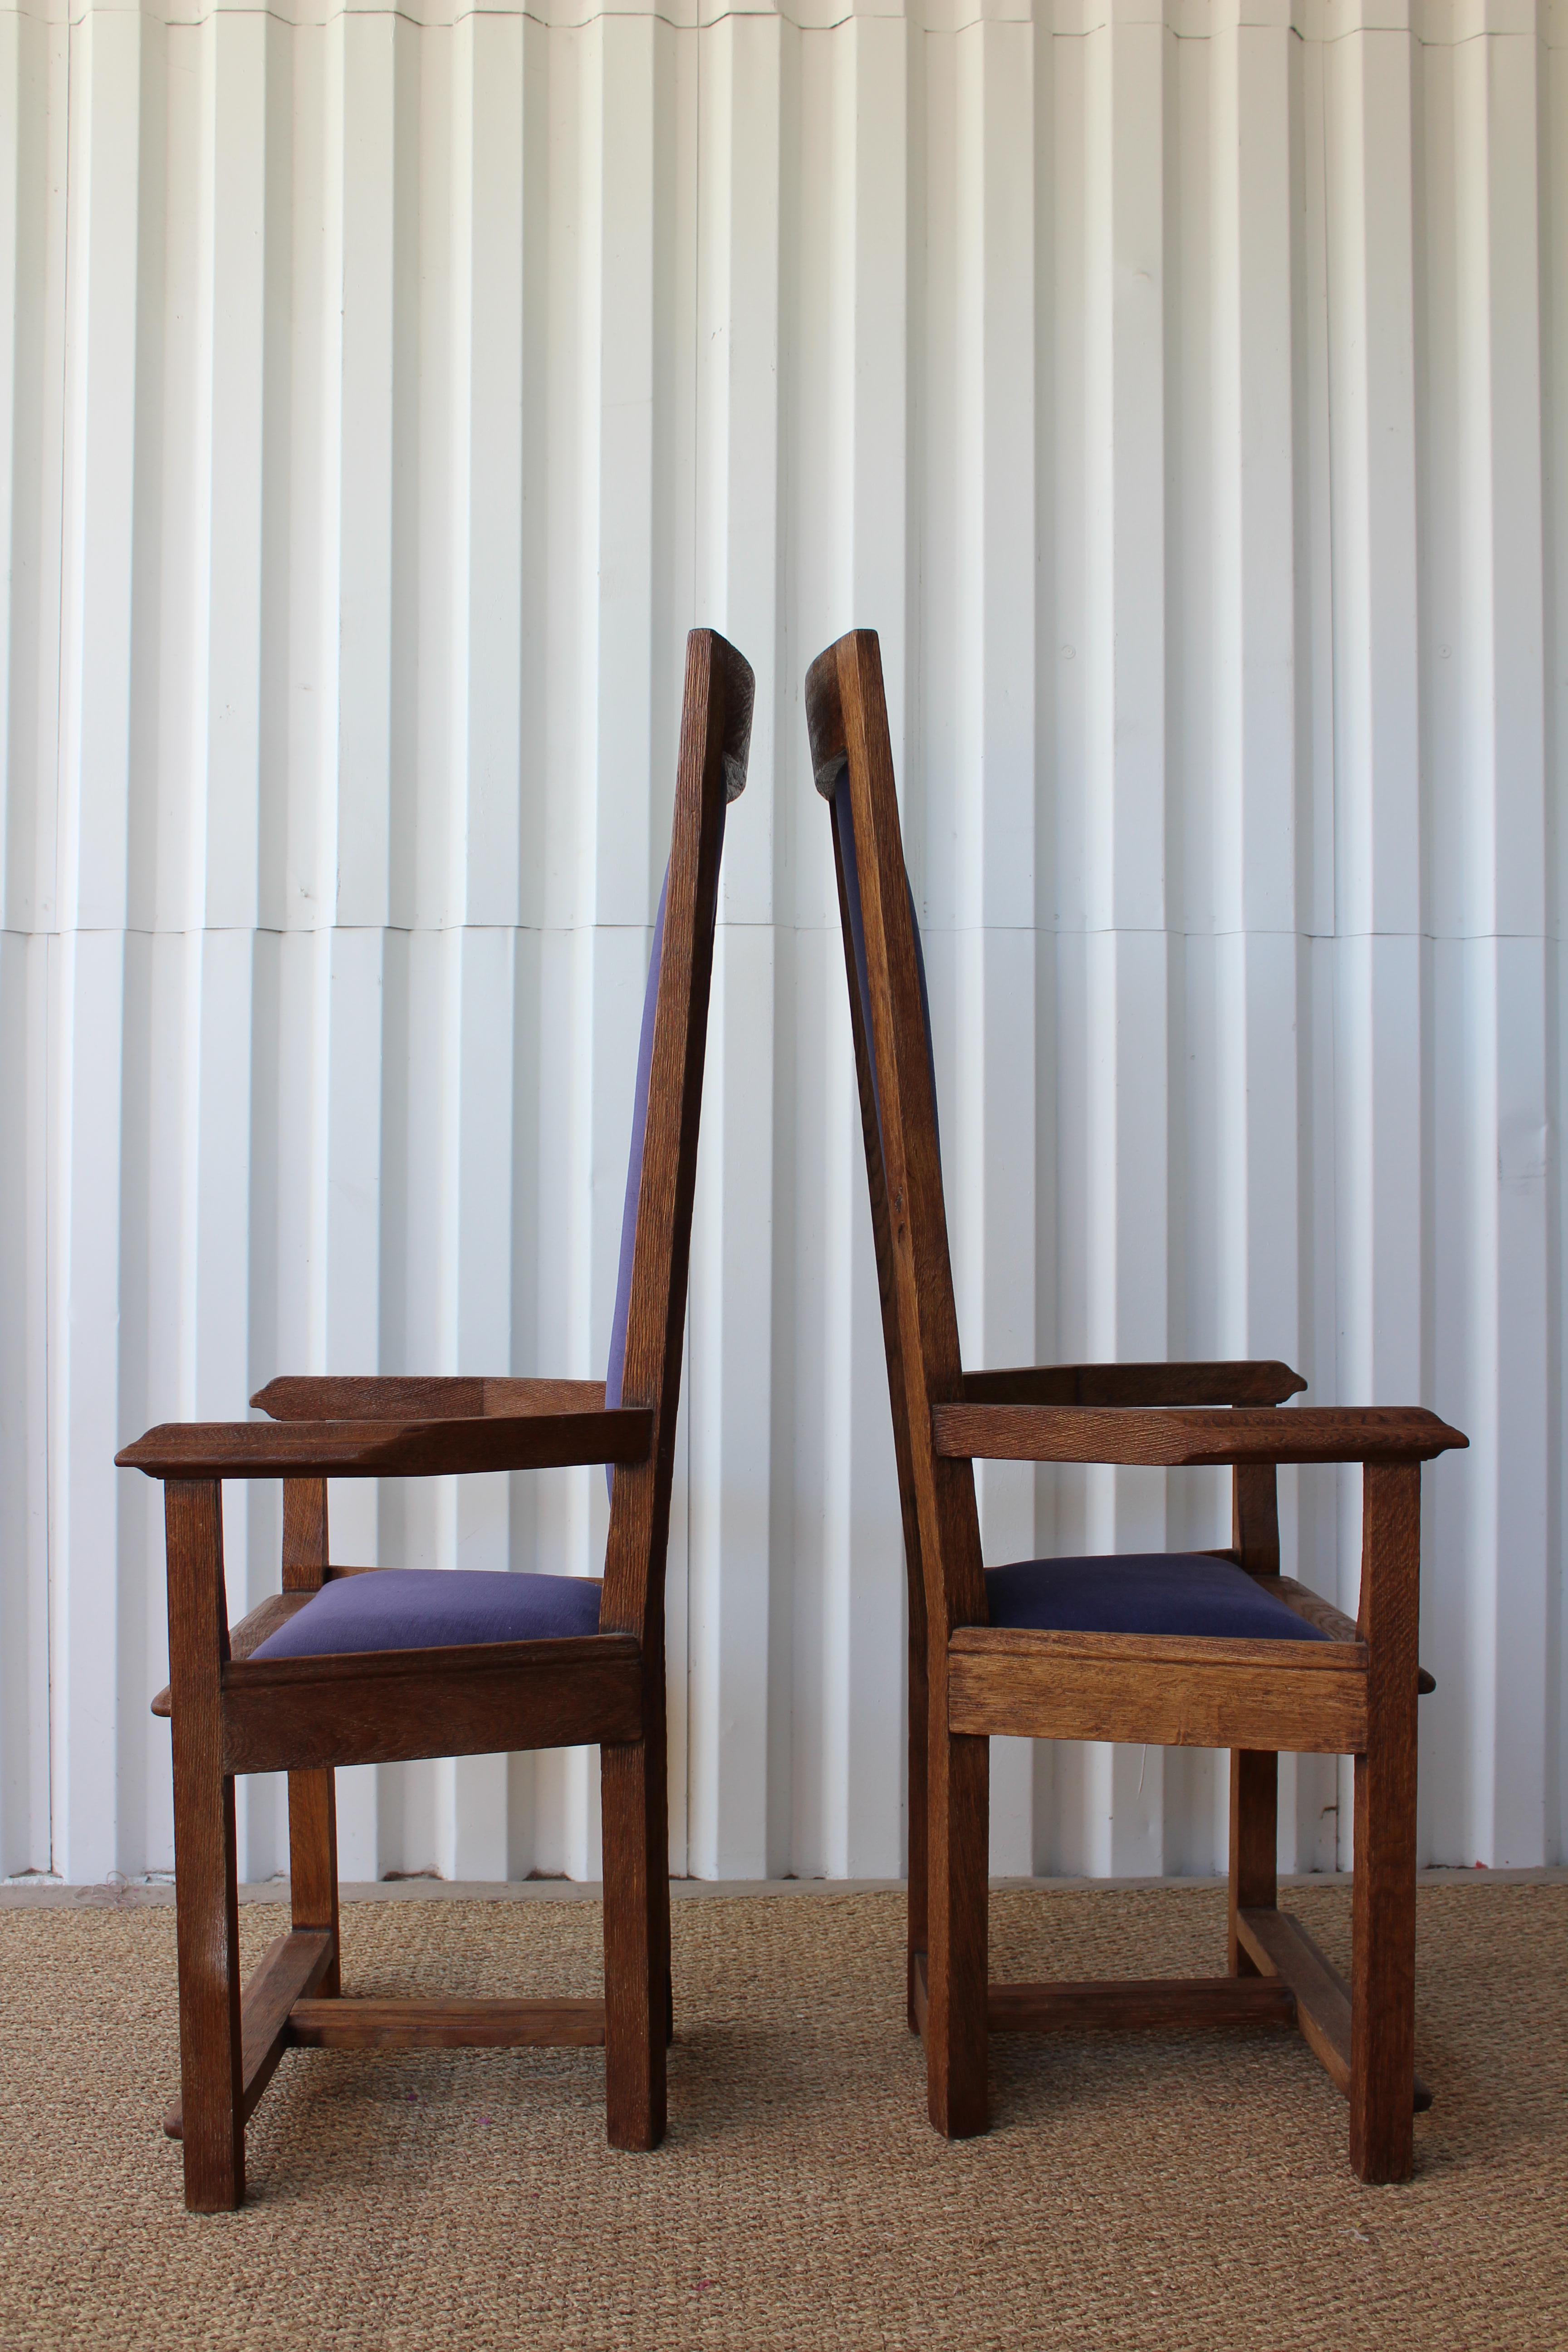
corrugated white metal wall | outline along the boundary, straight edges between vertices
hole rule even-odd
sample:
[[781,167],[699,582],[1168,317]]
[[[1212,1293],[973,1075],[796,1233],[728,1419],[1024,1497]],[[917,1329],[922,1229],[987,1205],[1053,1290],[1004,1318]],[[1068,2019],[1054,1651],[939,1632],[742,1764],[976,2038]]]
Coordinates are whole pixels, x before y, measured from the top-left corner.
[[[752,782],[727,842],[670,1594],[676,1869],[706,1874],[892,1873],[901,1855],[902,1567],[826,818],[809,786],[799,688],[808,657],[851,623],[880,628],[931,963],[961,1322],[971,1361],[1277,1353],[1300,1365],[1318,1402],[1427,1402],[1474,1439],[1428,1477],[1423,1811],[1430,1860],[1560,1859],[1564,1811],[1562,793],[1568,720],[1568,10],[1510,0],[980,0],[667,10],[134,6],[0,4],[0,690],[5,712],[0,1015],[0,1865],[86,1880],[170,1865],[158,1490],[110,1467],[115,1444],[161,1417],[232,1415],[278,1370],[598,1371],[606,1344],[639,996],[669,809],[682,632],[717,623],[759,671]],[[997,1744],[994,1857],[1001,1870],[1196,1871],[1223,1857],[1224,1758]],[[595,1774],[578,1755],[342,1775],[346,1871],[595,1872]],[[334,1494],[339,1557],[592,1570],[603,1538],[603,1482],[586,1473]],[[1227,1539],[1219,1478],[984,1470],[987,1556]],[[1287,1564],[1344,1601],[1355,1589],[1356,1482],[1286,1473]],[[1343,1780],[1317,1762],[1289,1772],[1282,1851],[1299,1867],[1345,1858]],[[276,1581],[278,1492],[229,1490],[234,1609]],[[245,1872],[281,1865],[280,1790],[244,1794]]]

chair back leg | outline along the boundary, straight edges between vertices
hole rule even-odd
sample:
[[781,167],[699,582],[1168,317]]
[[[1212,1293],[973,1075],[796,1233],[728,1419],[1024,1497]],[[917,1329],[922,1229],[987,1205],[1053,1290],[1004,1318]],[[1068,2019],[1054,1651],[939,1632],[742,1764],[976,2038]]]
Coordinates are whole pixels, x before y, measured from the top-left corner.
[[640,2151],[658,2146],[665,2134],[667,2112],[667,2044],[672,2023],[669,1962],[669,1899],[665,1760],[661,1715],[654,1735],[636,1743],[605,1744],[601,1748],[605,2020],[606,2130],[610,2146]]
[[1237,1915],[1243,1909],[1277,1908],[1278,1757],[1274,1751],[1230,1750],[1230,1818],[1228,1922],[1228,1972],[1233,1976],[1254,1976],[1261,1973],[1240,1938]]
[[331,1937],[333,1957],[317,1989],[317,1998],[337,1997],[341,1992],[340,1927],[334,1772],[330,1769],[293,1771],[288,1774],[292,1927],[297,1930],[325,1930]]
[[929,1734],[929,1700],[922,1626],[919,1642],[911,1636],[909,1651],[909,1701],[907,1920],[907,2015],[910,2032],[921,2032],[916,1974],[930,1950],[928,1889],[929,1885],[927,1773]]

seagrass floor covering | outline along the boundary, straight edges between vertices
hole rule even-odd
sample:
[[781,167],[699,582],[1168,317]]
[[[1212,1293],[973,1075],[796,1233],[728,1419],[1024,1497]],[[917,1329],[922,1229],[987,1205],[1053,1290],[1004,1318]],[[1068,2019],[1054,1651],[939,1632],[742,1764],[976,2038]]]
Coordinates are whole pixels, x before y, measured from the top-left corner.
[[[901,2025],[901,1901],[894,1895],[687,1901],[675,1906],[677,2018],[668,2146],[649,2158],[613,2154],[604,2145],[601,2053],[289,2053],[250,2127],[248,2207],[232,2218],[184,2214],[177,2154],[158,2126],[177,2078],[172,1909],[0,1911],[6,2028],[0,2079],[0,2342],[7,2347],[1528,2347],[1568,2345],[1568,1885],[1443,1886],[1421,1894],[1419,2057],[1438,2105],[1416,2123],[1417,2178],[1405,2188],[1364,2190],[1347,2171],[1345,2107],[1297,2036],[1273,2033],[1012,2039],[993,2042],[993,2131],[949,2147],[926,2127],[920,2053]],[[598,1911],[586,1902],[363,1904],[345,1913],[345,1977],[351,1990],[592,1991],[598,1977]],[[993,1906],[994,1973],[1011,1978],[1211,1970],[1223,1948],[1223,1904],[1214,1888],[997,1894]],[[1349,1897],[1337,1885],[1289,1897],[1343,1965]],[[283,1921],[260,1905],[241,1911],[247,1966]]]

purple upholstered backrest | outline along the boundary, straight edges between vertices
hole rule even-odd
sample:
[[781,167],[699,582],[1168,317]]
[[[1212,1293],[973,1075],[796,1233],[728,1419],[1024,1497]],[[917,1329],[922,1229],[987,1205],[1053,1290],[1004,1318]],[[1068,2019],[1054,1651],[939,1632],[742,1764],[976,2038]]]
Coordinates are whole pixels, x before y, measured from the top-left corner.
[[[847,763],[844,764],[833,792],[863,1028],[870,1064],[873,1091],[880,1124],[879,1086],[873,1045],[867,957],[858,870],[858,862]],[[906,871],[906,880],[926,1050],[931,1076],[933,1118],[940,1161],[940,1128],[928,990],[920,926]]]

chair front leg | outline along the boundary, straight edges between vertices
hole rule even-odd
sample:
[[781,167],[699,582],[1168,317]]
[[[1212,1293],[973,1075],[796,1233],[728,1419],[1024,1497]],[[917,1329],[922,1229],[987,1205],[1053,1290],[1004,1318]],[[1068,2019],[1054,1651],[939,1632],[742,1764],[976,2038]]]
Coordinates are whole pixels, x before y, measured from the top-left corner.
[[1361,1628],[1369,1644],[1368,1746],[1354,1764],[1351,2105],[1351,2163],[1355,2173],[1369,2184],[1405,2180],[1413,2169],[1414,2035],[1416,1854],[1417,1639],[1420,1499],[1418,1465],[1368,1465],[1365,1473]]
[[1274,1751],[1232,1750],[1230,1754],[1230,1829],[1228,1924],[1228,1970],[1232,1976],[1255,1976],[1261,1973],[1240,1940],[1237,1916],[1243,1909],[1277,1907],[1278,1756]]
[[169,1481],[165,1486],[184,2200],[195,2211],[232,2210],[244,2200],[245,2166],[236,1825],[233,1780],[223,1773],[221,1669],[227,1644],[223,1565],[221,1486],[217,1482]]
[[293,1771],[288,1775],[290,1867],[291,1925],[295,1930],[326,1930],[332,1940],[332,1958],[316,1990],[316,1998],[333,1998],[341,1994],[341,1950],[334,1771],[330,1769]]
[[667,2040],[671,2025],[668,1827],[663,1742],[658,1736],[636,1742],[601,1747],[605,2006],[606,2126],[611,2147],[646,2151],[661,2143],[667,2124]]
[[989,1740],[952,1734],[948,1731],[946,1676],[932,1675],[930,1723],[928,1917],[930,1937],[925,2035],[930,2121],[949,2139],[983,2133],[987,2124],[988,1916],[987,1912]]

